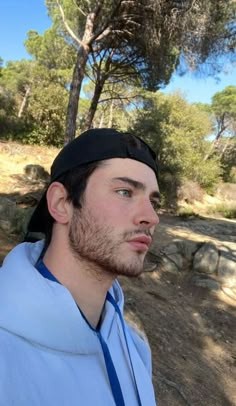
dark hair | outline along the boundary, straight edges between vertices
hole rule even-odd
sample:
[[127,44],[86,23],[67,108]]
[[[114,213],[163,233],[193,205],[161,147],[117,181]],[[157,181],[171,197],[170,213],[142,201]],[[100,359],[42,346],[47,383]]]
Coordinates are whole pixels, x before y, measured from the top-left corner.
[[[68,194],[67,199],[72,203],[74,207],[78,208],[82,208],[82,203],[83,197],[87,184],[89,178],[92,174],[98,167],[102,165],[103,161],[98,161],[82,165],[74,169],[67,172],[59,177],[56,181],[62,183],[66,190]],[[45,226],[45,240],[44,253],[51,240],[53,224],[55,221],[50,214],[46,205],[43,215],[43,219]]]

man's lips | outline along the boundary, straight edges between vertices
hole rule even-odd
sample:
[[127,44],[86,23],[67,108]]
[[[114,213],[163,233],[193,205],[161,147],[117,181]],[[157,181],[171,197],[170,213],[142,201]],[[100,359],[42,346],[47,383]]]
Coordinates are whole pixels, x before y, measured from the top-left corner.
[[128,239],[128,243],[129,243],[134,247],[140,250],[144,250],[143,251],[147,250],[152,240],[151,237],[145,235],[141,235],[136,237],[129,240]]

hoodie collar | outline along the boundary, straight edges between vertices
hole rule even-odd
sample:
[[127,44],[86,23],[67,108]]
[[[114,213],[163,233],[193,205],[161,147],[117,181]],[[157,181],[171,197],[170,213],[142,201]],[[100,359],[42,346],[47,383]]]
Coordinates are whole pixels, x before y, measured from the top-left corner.
[[[90,354],[98,352],[101,348],[95,331],[91,329],[82,316],[70,292],[62,285],[43,277],[37,270],[34,265],[39,257],[44,245],[44,241],[40,241],[36,243],[24,243],[17,246],[8,254],[3,263],[0,273],[0,326],[18,336],[40,346],[46,347],[53,350],[79,354]],[[110,302],[106,301],[102,318],[101,328],[100,332],[105,340],[109,340],[112,325],[116,319],[117,315],[113,305]],[[123,295],[119,283],[114,281],[109,291],[120,308],[121,312],[123,311]]]

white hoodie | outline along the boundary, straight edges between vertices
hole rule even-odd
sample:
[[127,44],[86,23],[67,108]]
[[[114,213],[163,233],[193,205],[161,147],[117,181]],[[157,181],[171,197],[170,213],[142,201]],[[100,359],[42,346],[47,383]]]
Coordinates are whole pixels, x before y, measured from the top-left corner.
[[151,368],[150,351],[145,341],[123,321],[121,316],[123,309],[123,294],[117,281],[114,282],[109,292],[116,304],[107,300],[104,307],[103,318],[99,331],[93,330],[83,317],[69,291],[62,285],[43,277],[34,266],[43,247],[43,242],[19,244],[7,256],[0,271],[0,406],[119,406],[119,401],[115,400],[109,377],[104,349],[101,344],[101,338],[112,360],[120,386],[125,406],[152,406],[156,404],[151,379]]

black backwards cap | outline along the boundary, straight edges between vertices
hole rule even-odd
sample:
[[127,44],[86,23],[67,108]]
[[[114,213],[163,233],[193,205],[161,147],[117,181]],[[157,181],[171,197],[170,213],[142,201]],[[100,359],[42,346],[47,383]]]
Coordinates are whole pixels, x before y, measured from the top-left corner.
[[[156,155],[152,149],[142,140],[138,137],[132,134],[119,132],[115,129],[103,128],[101,129],[91,129],[83,133],[65,146],[59,153],[55,159],[51,167],[51,178],[50,183],[54,182],[62,175],[82,165],[98,161],[114,158],[130,158],[141,162],[147,165],[157,174]],[[45,233],[45,212],[49,213],[47,209],[46,192],[45,192],[38,204],[29,222],[27,232]]]

